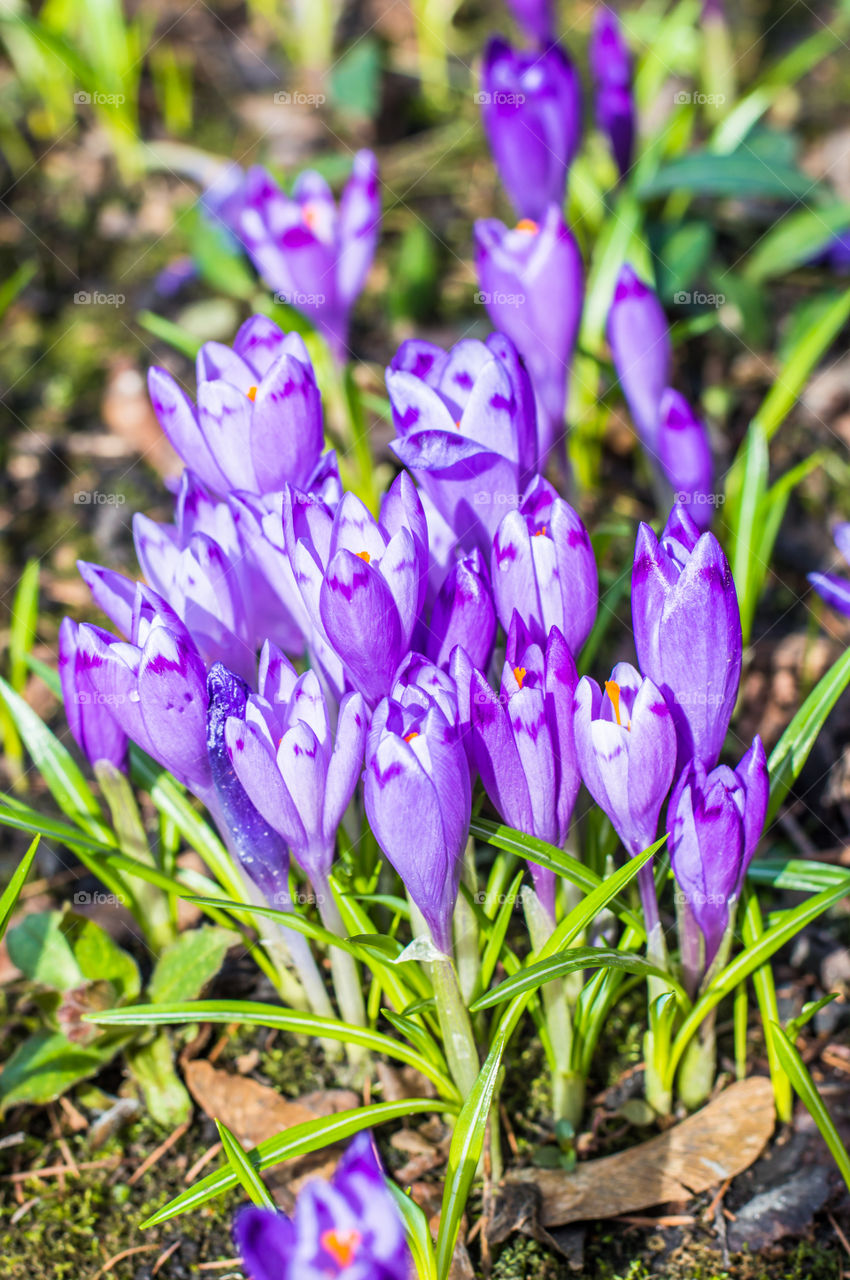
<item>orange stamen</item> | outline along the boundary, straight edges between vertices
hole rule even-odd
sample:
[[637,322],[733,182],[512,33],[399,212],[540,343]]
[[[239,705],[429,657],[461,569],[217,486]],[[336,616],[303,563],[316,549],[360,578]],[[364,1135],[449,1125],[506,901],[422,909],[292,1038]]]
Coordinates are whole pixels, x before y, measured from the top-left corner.
[[404,736],[404,741],[409,743],[415,738],[419,736],[419,731],[411,731],[410,733]]
[[247,392],[247,397],[250,401],[254,402],[256,398],[258,387],[256,386],[251,386]]
[[513,673],[520,689],[523,687],[523,681],[527,673],[526,667],[513,667]]
[[536,234],[539,230],[539,226],[537,222],[528,218],[522,218],[516,225],[516,230],[519,231],[532,234]]
[[354,1260],[362,1238],[361,1233],[353,1229],[330,1229],[322,1233],[320,1237],[321,1247],[333,1257],[338,1266],[342,1269],[350,1267]]
[[533,536],[537,537],[538,536],[542,536],[546,535],[547,531],[547,526],[545,525],[535,532]]
[[630,720],[627,725],[623,726],[620,713],[620,707],[621,693],[620,686],[614,681],[605,681],[605,691],[613,706],[617,724],[630,730]]
[[319,215],[319,211],[315,204],[311,202],[307,202],[302,208],[302,218],[307,227],[312,230]]
[[358,557],[362,559],[365,563],[369,564],[371,560],[370,552],[369,554],[366,550],[356,553]]

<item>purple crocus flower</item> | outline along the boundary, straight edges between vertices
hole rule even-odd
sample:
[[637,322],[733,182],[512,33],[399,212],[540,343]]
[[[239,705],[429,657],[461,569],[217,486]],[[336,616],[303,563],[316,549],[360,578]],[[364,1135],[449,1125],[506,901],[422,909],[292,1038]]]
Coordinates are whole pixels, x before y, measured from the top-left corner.
[[[684,916],[682,951],[688,982],[693,990],[714,959],[730,923],[731,908],[740,894],[746,872],[762,831],[769,797],[769,779],[764,749],[758,735],[736,769],[720,765],[708,774],[698,759],[690,761],[672,791],[667,820],[671,865],[688,909]],[[703,938],[702,955],[690,928],[691,916]]]
[[400,660],[409,649],[412,632],[422,607],[427,579],[427,533],[424,512],[413,482],[402,472],[385,496],[380,520],[376,520],[356,496],[346,492],[332,517],[318,505],[296,512],[291,502],[284,514],[284,536],[295,579],[313,626],[339,659],[348,681],[373,705],[390,688]]
[[211,492],[225,495],[234,490],[257,494],[280,491],[287,482],[306,488],[320,464],[323,442],[321,401],[313,369],[301,336],[295,333],[285,334],[265,316],[254,316],[242,325],[231,348],[216,342],[204,343],[197,355],[197,408],[167,370],[154,366],[148,375],[151,400],[162,429],[181,458]]
[[661,398],[671,379],[672,352],[667,322],[662,306],[652,289],[640,279],[629,264],[622,266],[616,285],[607,323],[607,336],[616,372],[642,443],[653,457],[657,456],[657,439]]
[[355,155],[351,173],[338,205],[326,180],[313,170],[301,173],[295,182],[292,197],[287,196],[267,171],[258,167],[248,170],[238,199],[222,207],[225,215],[266,283],[277,292],[279,299],[305,313],[324,335],[337,359],[346,360],[350,311],[363,286],[376,250],[380,218],[380,197],[377,161],[372,152],[363,149]]
[[126,767],[128,742],[126,735],[110,711],[110,704],[100,695],[89,674],[90,653],[80,647],[78,638],[79,626],[67,616],[60,625],[58,640],[58,670],[69,728],[78,746],[93,765],[104,758],[123,771]]
[[543,467],[556,444],[563,438],[568,372],[578,334],[583,302],[583,267],[580,251],[555,203],[546,209],[539,224],[525,217],[512,230],[496,219],[481,219],[474,224],[476,268],[481,294],[492,323],[513,340],[531,375],[537,400],[539,466]]
[[[833,608],[846,616],[850,616],[850,581],[837,575],[818,572],[808,574],[808,580],[822,598]],[[850,523],[839,523],[832,532],[835,545],[842,557],[850,564]]]
[[493,650],[497,623],[489,572],[481,553],[477,549],[452,563],[434,603],[424,645],[425,653],[436,666],[447,667],[453,650],[458,644],[463,647],[476,667],[486,670]]
[[660,403],[657,442],[658,461],[675,494],[675,502],[688,506],[695,524],[702,532],[710,526],[713,509],[713,485],[714,469],[708,433],[704,423],[697,418],[685,398],[671,388],[667,388],[662,395]]
[[299,676],[289,660],[268,641],[261,655],[258,678],[258,693],[248,695],[243,711],[226,718],[224,738],[231,764],[247,795],[268,824],[281,835],[316,889],[328,893],[327,883],[334,855],[337,827],[353,795],[362,766],[367,720],[363,699],[357,692],[345,696],[340,705],[335,739],[331,732],[327,705],[315,673],[308,671]]
[[606,5],[596,10],[589,51],[590,68],[596,85],[596,117],[599,128],[607,136],[620,176],[624,177],[631,166],[635,132],[635,107],[632,86],[632,57],[618,18]]
[[386,1183],[369,1134],[357,1134],[340,1161],[330,1181],[312,1179],[299,1192],[292,1218],[273,1210],[252,1206],[244,1207],[236,1217],[234,1228],[235,1241],[249,1280],[412,1280],[414,1269],[402,1221]]
[[649,527],[641,523],[636,543],[632,580],[632,613],[636,649],[641,670],[660,688],[674,716],[679,745],[678,769],[695,756],[708,771],[717,763],[737,697],[742,661],[742,631],[736,591],[729,564],[716,538],[709,532],[701,534],[685,509],[676,505],[659,540]]
[[508,6],[518,24],[527,36],[539,46],[545,47],[555,43],[555,32],[552,0],[508,0]]
[[594,623],[598,601],[598,578],[594,554],[586,528],[573,508],[558,495],[550,483],[538,475],[527,489],[517,510],[509,512],[501,521],[492,545],[491,572],[498,617],[507,631],[516,611],[538,645],[544,645],[552,625],[559,628],[574,655],[578,654]]
[[503,183],[520,217],[541,219],[550,204],[563,204],[568,171],[579,145],[581,117],[580,81],[575,68],[564,50],[554,43],[541,51],[516,51],[503,37],[492,37],[485,48],[481,76],[481,95],[483,123],[493,157]]
[[530,381],[511,341],[496,333],[484,342],[465,339],[447,352],[426,342],[410,341],[401,345],[387,372],[386,380],[398,436],[391,446],[403,464],[413,472],[438,513],[465,550],[477,547],[489,554],[490,539],[506,506],[514,503],[534,469],[536,435],[534,401]]
[[471,817],[471,791],[469,770],[458,726],[450,722],[436,697],[423,697],[422,684],[394,690],[402,696],[384,698],[374,711],[367,741],[364,798],[368,820],[380,847],[401,878],[407,890],[425,920],[437,947],[445,954],[451,953],[451,922],[457,896],[461,865]]
[[[471,755],[491,801],[506,824],[559,847],[564,845],[581,782],[573,737],[573,700],[578,678],[570,649],[558,628],[552,626],[544,646],[532,643],[516,615],[509,636],[499,693],[493,691],[482,672],[472,665],[468,675]],[[553,920],[555,912],[555,875],[531,862],[536,891]],[[470,661],[461,650],[457,665],[462,666]]]
[[210,795],[211,781],[206,742],[206,667],[187,629],[167,603],[142,584],[136,584],[127,633],[131,636],[128,643],[95,626],[81,625],[76,639],[92,688],[126,735],[202,799]]

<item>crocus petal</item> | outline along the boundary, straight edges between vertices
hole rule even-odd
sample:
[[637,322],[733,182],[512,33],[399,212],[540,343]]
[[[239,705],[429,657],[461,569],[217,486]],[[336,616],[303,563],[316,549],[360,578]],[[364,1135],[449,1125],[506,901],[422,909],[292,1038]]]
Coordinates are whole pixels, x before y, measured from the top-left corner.
[[367,701],[372,704],[388,690],[403,652],[403,634],[398,608],[389,588],[379,572],[350,551],[341,550],[334,556],[322,581],[320,592],[320,611],[322,624],[331,644],[347,669],[349,675]]

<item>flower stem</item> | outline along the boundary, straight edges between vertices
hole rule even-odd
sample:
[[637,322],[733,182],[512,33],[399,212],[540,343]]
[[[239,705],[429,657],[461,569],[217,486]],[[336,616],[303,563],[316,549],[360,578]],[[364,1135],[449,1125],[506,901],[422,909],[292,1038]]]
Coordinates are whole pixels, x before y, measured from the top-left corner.
[[480,1068],[478,1053],[467,1008],[462,996],[454,963],[450,957],[441,955],[429,964],[443,1044],[451,1074],[464,1099],[468,1096],[477,1080]]

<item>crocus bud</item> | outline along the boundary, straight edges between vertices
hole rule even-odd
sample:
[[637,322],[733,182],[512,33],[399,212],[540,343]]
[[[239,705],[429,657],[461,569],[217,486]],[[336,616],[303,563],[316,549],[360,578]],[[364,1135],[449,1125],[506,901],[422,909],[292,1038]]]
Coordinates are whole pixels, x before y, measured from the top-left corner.
[[580,679],[575,696],[574,730],[576,751],[582,778],[592,797],[608,816],[628,852],[635,856],[655,841],[660,811],[673,780],[676,755],[676,734],[670,710],[656,685],[625,662],[616,666],[603,692],[589,676]]
[[217,811],[222,819],[221,828],[227,834],[229,847],[268,902],[281,907],[291,903],[288,885],[290,860],[287,845],[279,833],[272,828],[249,798],[233,767],[226,745],[225,730],[228,718],[245,718],[251,686],[217,662],[210,670],[207,681],[209,701],[207,716],[207,743],[212,779],[218,801]]
[[476,549],[468,555],[454,562],[446,576],[435,601],[425,641],[425,653],[437,666],[447,666],[453,649],[459,644],[463,647],[476,667],[486,670],[492,653],[496,631],[496,618],[489,572],[480,552]]
[[539,46],[544,47],[555,43],[554,14],[551,0],[508,0],[508,5],[516,21],[527,36]]
[[337,828],[355,790],[362,764],[367,722],[363,700],[358,693],[348,694],[341,701],[335,739],[331,732],[327,705],[315,673],[308,671],[299,676],[287,658],[268,642],[261,656],[258,681],[259,693],[248,696],[243,713],[228,717],[225,726],[225,740],[229,759],[246,793],[268,824],[283,837],[299,864],[317,888],[326,886],[334,855]]
[[511,341],[496,333],[484,343],[467,338],[447,352],[428,343],[410,341],[401,345],[385,377],[398,437],[391,446],[402,463],[412,471],[437,512],[466,551],[476,547],[489,554],[490,539],[506,506],[512,504],[534,470],[536,454],[535,410],[530,380]]
[[110,711],[108,702],[100,697],[89,675],[90,652],[80,649],[78,641],[78,625],[66,616],[60,625],[58,640],[58,670],[69,728],[78,746],[92,765],[105,758],[120,769],[125,770],[128,743],[126,735]]
[[709,532],[701,535],[685,509],[676,506],[659,541],[647,525],[641,524],[637,537],[632,578],[632,612],[635,641],[640,668],[661,690],[674,716],[679,746],[678,766],[680,770],[694,756],[709,771],[718,760],[738,693],[742,659],[742,634],[738,602],[730,567],[716,538]]
[[671,796],[667,820],[670,837],[669,848],[673,872],[703,938],[702,972],[711,965],[729,926],[732,906],[741,892],[746,871],[762,831],[769,794],[769,779],[763,745],[758,735],[736,770],[721,765],[707,774],[699,760],[692,760],[680,776]]
[[618,18],[606,5],[596,10],[589,51],[590,68],[596,85],[596,117],[599,128],[607,137],[621,177],[625,176],[631,165],[635,131],[635,109],[632,85],[632,57]]
[[502,37],[492,37],[485,48],[481,75],[483,123],[493,157],[504,186],[521,218],[541,219],[550,204],[563,204],[568,170],[579,145],[581,117],[580,82],[574,65],[560,46],[554,44],[541,51],[516,51]]
[[710,444],[705,424],[696,417],[686,399],[673,389],[666,388],[660,400],[657,445],[658,461],[675,494],[675,502],[687,506],[696,526],[703,532],[710,524],[713,511],[713,480],[714,470]]
[[307,1280],[308,1276],[328,1280],[412,1280],[413,1265],[401,1218],[387,1186],[369,1134],[357,1134],[338,1164],[329,1182],[318,1178],[308,1181],[298,1194],[292,1218],[277,1211],[254,1206],[244,1207],[237,1215],[234,1227],[235,1241],[249,1280]]
[[508,629],[516,611],[535,642],[543,646],[553,625],[561,631],[574,655],[578,654],[594,623],[598,601],[598,578],[594,554],[586,528],[574,510],[544,478],[538,476],[528,488],[518,508],[504,516],[493,541],[491,573],[498,616],[504,628]]
[[[470,675],[471,754],[491,801],[506,824],[559,847],[564,844],[581,781],[573,737],[573,699],[578,679],[570,649],[559,630],[553,626],[543,647],[529,641],[518,618],[514,618],[499,693],[494,693],[482,672],[473,666]],[[554,920],[555,875],[531,862],[531,869],[539,897]]]
[[468,765],[457,727],[451,724],[435,699],[423,706],[417,693],[400,701],[385,697],[374,711],[367,741],[364,798],[368,820],[380,846],[424,918],[440,952],[451,953],[451,922],[457,896],[462,859],[471,817],[471,791]]
[[661,398],[671,379],[672,352],[667,322],[662,306],[652,289],[640,279],[629,264],[624,264],[618,277],[608,318],[607,335],[616,373],[628,404],[638,433],[645,448],[654,456],[657,452],[658,424]]
[[350,310],[362,287],[374,256],[380,219],[380,198],[376,158],[370,151],[357,152],[351,174],[338,206],[326,181],[312,170],[298,176],[290,199],[264,168],[253,168],[246,173],[237,201],[231,198],[219,208],[219,217],[226,218],[265,281],[279,295],[279,299],[305,313],[320,329],[338,360],[346,359]]
[[[840,613],[850,617],[850,581],[837,575],[818,572],[808,574],[808,580],[825,601],[829,605]],[[833,532],[835,546],[846,562],[850,565],[850,523],[841,523],[836,526]]]
[[217,342],[204,343],[197,355],[197,408],[166,369],[155,367],[149,371],[149,394],[160,425],[179,456],[211,492],[225,495],[232,491],[263,494],[279,490],[288,482],[306,487],[319,466],[323,444],[322,406],[314,372],[302,338],[296,333],[285,334],[265,316],[254,316],[242,325],[231,348]]
[[537,401],[537,450],[541,469],[563,434],[569,369],[578,334],[583,302],[583,268],[580,250],[565,223],[559,205],[550,205],[539,224],[526,218],[510,229],[496,219],[479,219],[474,226],[476,269],[483,301],[493,325],[513,340],[531,375]]

